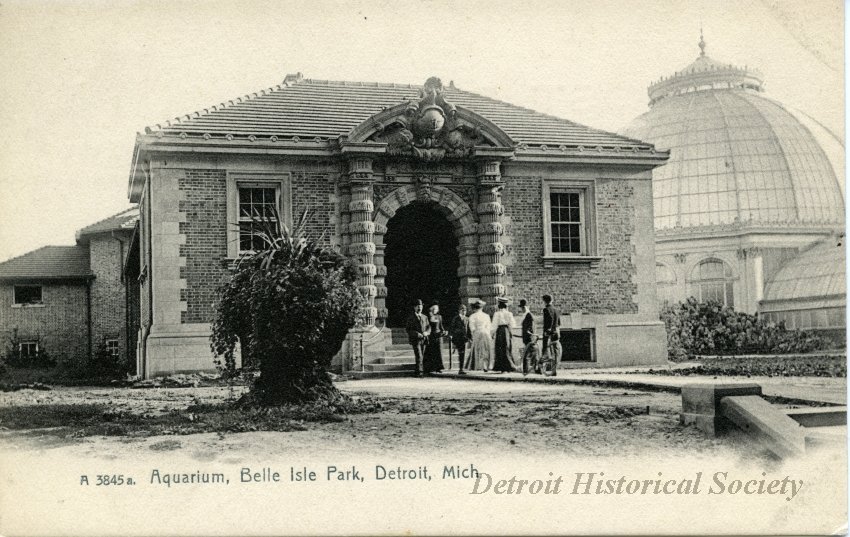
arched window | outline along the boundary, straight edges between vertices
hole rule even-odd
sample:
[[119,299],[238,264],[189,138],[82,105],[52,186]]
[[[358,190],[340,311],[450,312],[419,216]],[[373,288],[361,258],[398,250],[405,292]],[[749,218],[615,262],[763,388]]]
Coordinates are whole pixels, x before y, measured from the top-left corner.
[[662,263],[656,263],[656,271],[657,297],[659,304],[672,303],[677,300],[675,293],[676,277],[674,272],[666,265]]
[[725,263],[718,259],[706,259],[699,263],[692,271],[690,281],[691,294],[702,302],[712,300],[730,307],[734,307],[733,286],[734,279],[731,268]]

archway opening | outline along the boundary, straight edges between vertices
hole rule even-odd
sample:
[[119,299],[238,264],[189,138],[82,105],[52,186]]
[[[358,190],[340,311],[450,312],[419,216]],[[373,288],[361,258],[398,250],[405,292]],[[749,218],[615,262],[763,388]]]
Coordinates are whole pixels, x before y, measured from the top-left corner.
[[397,210],[395,214],[387,223],[387,231],[384,237],[385,249],[384,259],[387,270],[386,281],[387,290],[386,305],[388,314],[387,323],[389,327],[403,327],[406,320],[412,310],[412,302],[419,298],[425,303],[425,310],[435,302],[439,303],[441,314],[446,322],[456,314],[459,300],[459,269],[458,242],[451,223],[438,210],[438,205],[433,202],[414,202]]

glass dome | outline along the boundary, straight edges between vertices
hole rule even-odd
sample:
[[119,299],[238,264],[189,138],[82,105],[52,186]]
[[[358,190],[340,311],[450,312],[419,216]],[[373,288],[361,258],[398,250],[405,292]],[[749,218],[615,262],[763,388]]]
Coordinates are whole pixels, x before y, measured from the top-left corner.
[[764,301],[798,301],[806,299],[818,299],[826,297],[836,297],[846,295],[844,234],[818,243],[785,264],[766,285]]
[[650,110],[633,121],[623,132],[626,136],[654,143],[657,148],[671,150],[669,163],[653,171],[655,226],[659,231],[681,227],[790,225],[821,228],[840,227],[844,221],[844,202],[837,175],[827,156],[807,127],[780,104],[763,96],[761,73],[757,71],[718,63],[704,55],[705,42],[701,40],[702,53],[696,61],[683,70],[650,86]]

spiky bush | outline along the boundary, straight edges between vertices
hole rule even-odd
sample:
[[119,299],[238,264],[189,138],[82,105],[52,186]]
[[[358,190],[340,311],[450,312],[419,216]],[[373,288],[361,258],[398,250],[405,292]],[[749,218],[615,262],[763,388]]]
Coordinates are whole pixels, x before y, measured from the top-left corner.
[[211,346],[223,369],[232,372],[235,367],[234,352],[240,343],[243,361],[250,363],[260,371],[251,389],[252,398],[263,405],[337,399],[339,394],[326,373],[332,359],[339,351],[348,332],[362,316],[363,300],[356,286],[357,270],[350,260],[305,235],[306,211],[291,232],[275,217],[261,222],[264,248],[239,258],[231,279],[220,288],[211,338]]

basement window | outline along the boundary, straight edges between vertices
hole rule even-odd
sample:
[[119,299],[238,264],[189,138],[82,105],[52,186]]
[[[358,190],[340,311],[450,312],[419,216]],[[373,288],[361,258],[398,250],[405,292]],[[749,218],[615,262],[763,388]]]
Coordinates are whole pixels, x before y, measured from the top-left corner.
[[569,330],[562,329],[560,332],[560,341],[562,348],[561,362],[594,362],[594,346],[592,330],[585,329],[577,330]]
[[38,341],[23,341],[19,343],[19,356],[22,358],[34,358],[37,356],[39,348]]
[[120,355],[120,345],[118,339],[105,339],[105,345],[107,352],[109,356],[116,357]]

